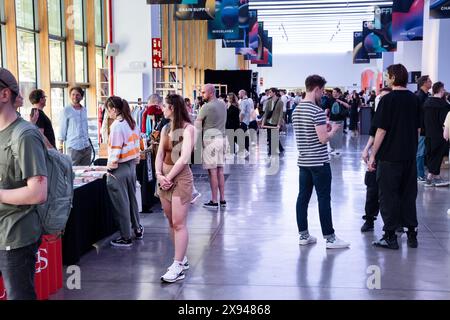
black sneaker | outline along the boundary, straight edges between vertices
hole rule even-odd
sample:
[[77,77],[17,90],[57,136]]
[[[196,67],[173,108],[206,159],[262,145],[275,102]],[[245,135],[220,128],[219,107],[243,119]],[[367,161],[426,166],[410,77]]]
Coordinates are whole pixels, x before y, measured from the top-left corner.
[[220,207],[222,208],[226,208],[227,206],[227,202],[225,201],[220,201]]
[[374,241],[373,244],[374,246],[388,249],[397,250],[399,249],[399,245],[397,240],[397,236],[395,234],[391,236],[389,236],[386,234],[378,241]]
[[125,239],[122,237],[119,238],[111,241],[110,244],[115,247],[131,247],[132,245],[132,240],[130,239]]
[[217,209],[219,208],[219,204],[217,203],[213,203],[215,202],[211,201],[208,203],[203,204],[203,207],[211,209]]
[[140,226],[139,229],[135,230],[135,239],[138,240],[143,240],[144,232],[145,231],[143,226]]
[[370,220],[366,220],[362,227],[361,228],[361,232],[367,232],[374,231],[374,221]]
[[407,235],[407,243],[408,247],[413,248],[417,248],[418,246],[417,235],[417,231],[414,229],[410,230],[408,230]]

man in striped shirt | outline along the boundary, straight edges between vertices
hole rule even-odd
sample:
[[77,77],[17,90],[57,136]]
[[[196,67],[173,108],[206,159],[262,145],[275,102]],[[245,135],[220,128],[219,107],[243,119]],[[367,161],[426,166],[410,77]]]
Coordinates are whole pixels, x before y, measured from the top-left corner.
[[319,204],[319,212],[322,231],[326,244],[326,249],[336,249],[347,248],[351,245],[336,237],[333,228],[331,206],[331,184],[332,176],[329,155],[327,149],[327,144],[332,137],[341,129],[340,125],[333,124],[329,133],[325,113],[321,107],[319,107],[324,91],[326,80],[322,77],[318,75],[311,75],[306,80],[306,97],[298,106],[295,110],[293,116],[293,123],[299,155],[298,160],[298,165],[300,169],[300,186],[296,209],[297,213],[297,222],[300,235],[299,245],[307,245],[316,243],[317,239],[309,234],[308,228],[307,213],[309,203],[314,186],[315,187]]

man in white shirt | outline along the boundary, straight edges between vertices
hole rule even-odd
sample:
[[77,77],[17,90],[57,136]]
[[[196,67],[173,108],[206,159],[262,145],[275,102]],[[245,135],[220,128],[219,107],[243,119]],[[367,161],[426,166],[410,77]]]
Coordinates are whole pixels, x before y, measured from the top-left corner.
[[242,130],[246,133],[245,142],[245,152],[240,150],[241,157],[247,157],[249,154],[249,137],[247,133],[251,118],[254,108],[254,103],[252,99],[247,97],[247,92],[244,90],[240,90],[239,95],[240,101],[239,101],[241,113],[240,114],[240,125]]

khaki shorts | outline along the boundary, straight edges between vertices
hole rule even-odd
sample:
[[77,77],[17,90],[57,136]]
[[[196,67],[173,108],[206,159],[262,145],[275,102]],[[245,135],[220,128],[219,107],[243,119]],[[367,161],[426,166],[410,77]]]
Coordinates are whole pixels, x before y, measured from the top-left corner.
[[226,139],[223,137],[216,137],[204,139],[203,144],[204,149],[203,150],[203,169],[208,170],[215,169],[224,167],[225,161]]

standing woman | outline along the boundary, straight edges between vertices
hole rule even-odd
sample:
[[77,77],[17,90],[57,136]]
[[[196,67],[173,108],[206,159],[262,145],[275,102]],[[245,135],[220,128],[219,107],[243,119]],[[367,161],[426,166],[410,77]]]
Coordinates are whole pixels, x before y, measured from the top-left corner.
[[353,93],[350,102],[351,107],[350,112],[350,129],[352,132],[352,134],[355,138],[358,134],[359,112],[359,110],[360,106],[361,108],[361,101],[356,91],[353,91]]
[[185,278],[185,271],[190,268],[186,255],[188,243],[188,232],[186,223],[189,206],[192,199],[193,185],[193,176],[189,166],[189,162],[194,146],[194,127],[191,123],[190,115],[187,112],[183,98],[174,94],[167,96],[163,109],[165,118],[171,121],[163,128],[161,134],[161,140],[156,159],[156,173],[158,181],[158,192],[164,212],[169,222],[171,234],[175,249],[174,261],[165,274],[161,278],[162,281],[172,283]]
[[239,104],[237,96],[233,93],[229,93],[228,96],[227,120],[226,123],[226,130],[233,130],[233,134],[230,134],[227,132],[228,139],[230,151],[230,154],[235,155],[236,151],[235,146],[237,142],[237,137],[235,137],[234,132],[240,128],[240,112]]
[[108,165],[107,188],[112,204],[114,215],[119,227],[121,236],[117,239],[110,242],[111,245],[117,247],[132,247],[131,230],[133,228],[136,240],[143,240],[144,229],[140,224],[138,205],[136,197],[136,165],[139,161],[140,157],[140,147],[139,130],[134,120],[131,115],[130,107],[126,100],[114,96],[107,99],[105,104],[110,118],[114,119],[112,126],[111,124],[108,148]]

